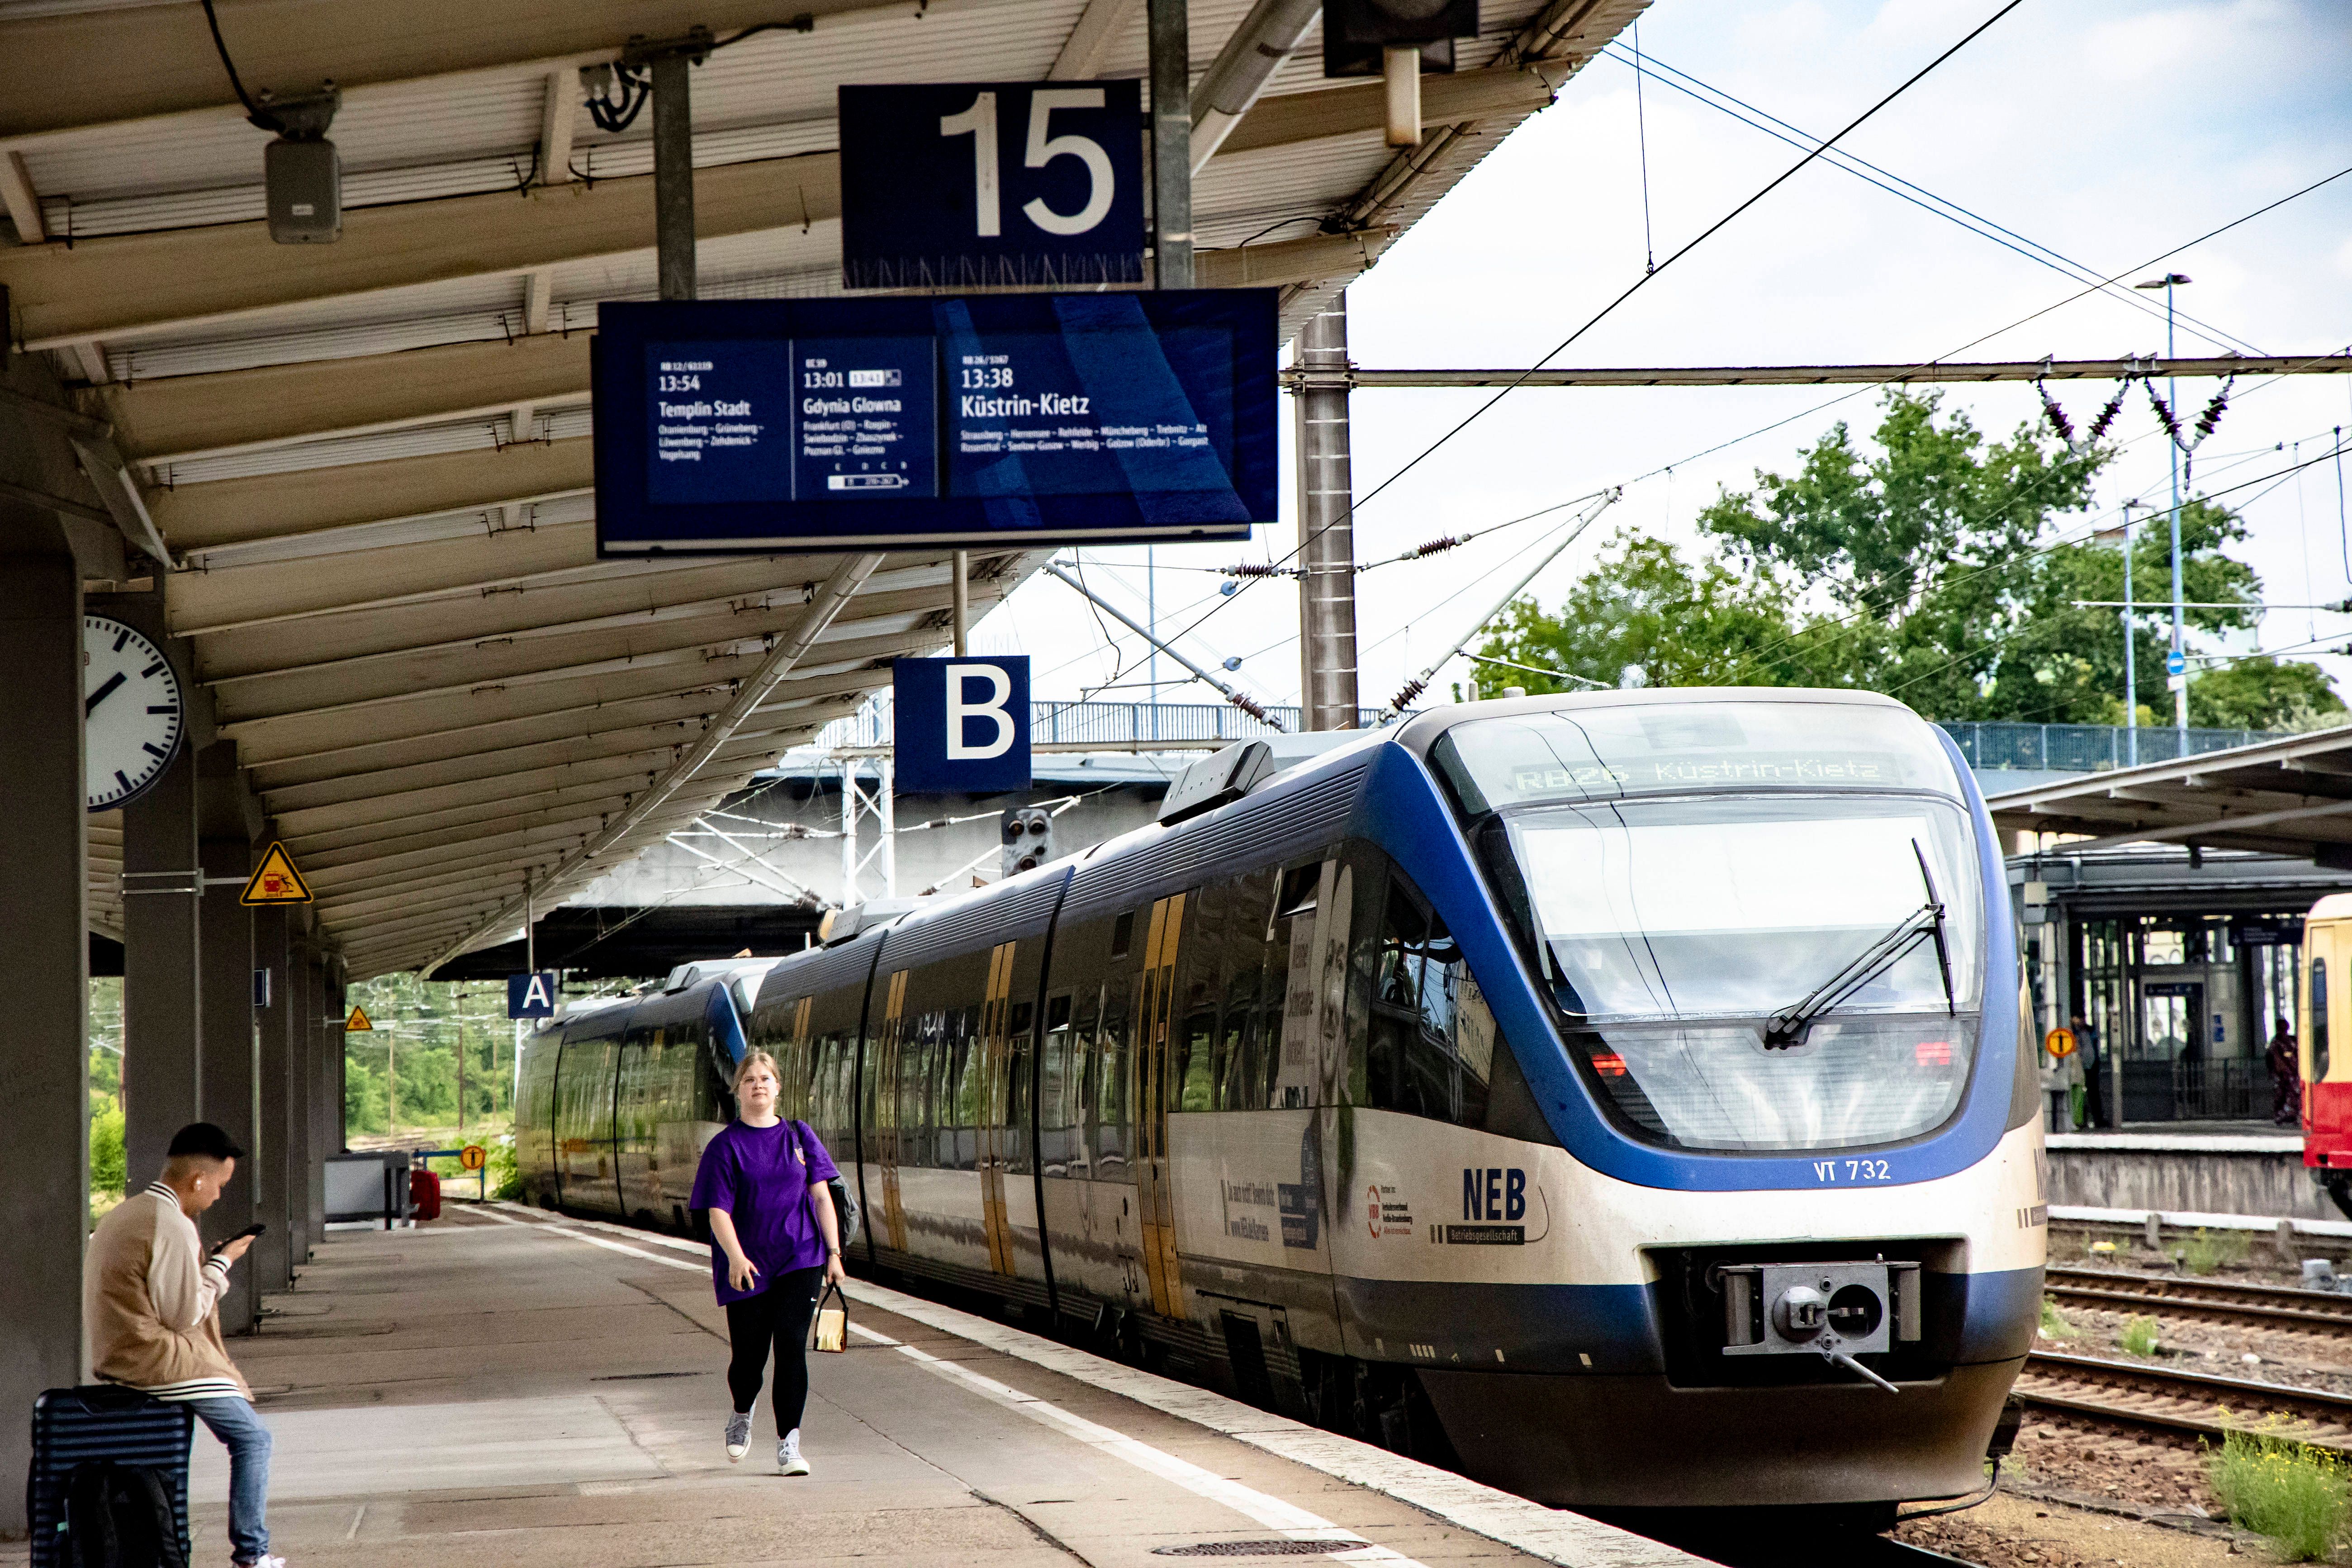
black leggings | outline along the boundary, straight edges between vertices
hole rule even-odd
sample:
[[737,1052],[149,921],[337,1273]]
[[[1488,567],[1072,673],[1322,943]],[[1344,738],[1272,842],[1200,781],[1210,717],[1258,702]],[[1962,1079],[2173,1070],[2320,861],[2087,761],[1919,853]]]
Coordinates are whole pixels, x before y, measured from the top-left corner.
[[808,1386],[805,1346],[822,1286],[824,1268],[813,1267],[781,1274],[757,1295],[726,1305],[732,1355],[728,1374],[735,1411],[747,1414],[756,1406],[772,1344],[777,1365],[772,1398],[780,1438],[801,1426]]

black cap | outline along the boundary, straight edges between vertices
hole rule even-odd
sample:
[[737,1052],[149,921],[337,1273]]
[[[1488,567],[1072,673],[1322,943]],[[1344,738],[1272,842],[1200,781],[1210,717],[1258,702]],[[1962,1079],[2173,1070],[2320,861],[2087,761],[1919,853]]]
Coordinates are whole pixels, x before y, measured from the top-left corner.
[[185,1125],[173,1135],[167,1150],[167,1157],[195,1156],[221,1161],[237,1160],[245,1157],[245,1151],[235,1142],[225,1130],[210,1122],[200,1121]]

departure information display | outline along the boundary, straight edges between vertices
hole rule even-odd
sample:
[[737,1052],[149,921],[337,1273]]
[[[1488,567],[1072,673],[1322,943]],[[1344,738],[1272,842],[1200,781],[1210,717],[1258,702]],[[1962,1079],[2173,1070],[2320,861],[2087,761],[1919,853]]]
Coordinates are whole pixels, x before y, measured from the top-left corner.
[[604,304],[593,353],[598,546],[601,554],[775,552],[944,542],[969,545],[1245,538],[1251,525],[1276,519],[1276,313],[1273,289]]

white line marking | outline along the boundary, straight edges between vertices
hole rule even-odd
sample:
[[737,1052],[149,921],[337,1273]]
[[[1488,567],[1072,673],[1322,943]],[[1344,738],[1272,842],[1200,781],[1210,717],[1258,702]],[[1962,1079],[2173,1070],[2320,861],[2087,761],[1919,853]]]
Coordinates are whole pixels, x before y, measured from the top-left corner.
[[[853,1278],[845,1288],[851,1299],[1198,1425],[1341,1481],[1388,1496],[1529,1556],[1570,1568],[1702,1568],[1708,1561],[1578,1514],[1550,1508],[1470,1479],[1202,1389],[1100,1357],[1014,1328]],[[709,1252],[701,1244],[592,1220],[523,1221],[487,1205],[474,1210],[676,1268],[707,1271]],[[695,1254],[705,1261],[694,1265],[583,1234],[574,1226],[587,1226]],[[1011,1397],[1003,1402],[1029,1415],[1032,1404],[1075,1422],[1082,1419],[1000,1384]],[[852,1323],[859,1337],[921,1355],[875,1331]],[[1348,1552],[1341,1560],[1376,1560]],[[956,1364],[922,1356],[943,1369]]]
[[1361,1543],[1355,1549],[1329,1554],[1338,1561],[1389,1563],[1398,1568],[1423,1568],[1422,1564],[1301,1508],[1216,1474],[1117,1431],[1068,1412],[1049,1402],[902,1342],[894,1347],[932,1373],[1080,1442],[1225,1507],[1290,1539]]

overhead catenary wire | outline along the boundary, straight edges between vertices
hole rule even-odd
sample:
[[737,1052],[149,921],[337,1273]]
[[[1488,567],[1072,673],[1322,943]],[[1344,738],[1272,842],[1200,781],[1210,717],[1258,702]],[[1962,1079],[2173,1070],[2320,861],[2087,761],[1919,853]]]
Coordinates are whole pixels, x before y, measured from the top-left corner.
[[1622,491],[1612,490],[1604,493],[1550,549],[1540,555],[1503,596],[1481,616],[1439,658],[1402,686],[1381,710],[1381,720],[1383,723],[1402,713],[1426,689],[1428,681],[1497,615],[1501,613],[1517,595],[1599,517],[1620,499]]
[[[2093,268],[1842,148],[1825,160],[1832,166],[2044,267],[2080,280],[2097,276]],[[1810,146],[1817,140],[1803,130],[1716,86],[1649,56],[1630,58],[1624,46],[1612,40],[1601,51],[1603,56],[1636,69],[1637,93],[1641,78],[1644,74],[1710,108],[1791,146]],[[2247,341],[2185,313],[2175,312],[2178,322],[2217,346],[2258,354],[2263,351]],[[2129,289],[2115,288],[2111,279],[2099,286],[2111,298],[2157,318],[2164,317],[2163,308]]]
[[[1894,101],[1949,58],[2022,4],[2022,0],[2008,0],[1998,10],[1812,150],[1624,289],[1525,372],[1520,379],[1503,388],[1414,455],[1360,500],[1354,500],[1281,558],[1284,563],[1300,554],[1312,538],[1351,520],[1362,507],[1398,482],[1524,383],[1525,376],[1547,364],[1586,334],[1654,279],[1733,222]],[[1240,595],[1235,595],[1216,605],[1176,635],[1184,636]]]

